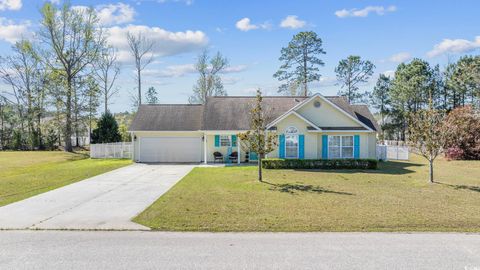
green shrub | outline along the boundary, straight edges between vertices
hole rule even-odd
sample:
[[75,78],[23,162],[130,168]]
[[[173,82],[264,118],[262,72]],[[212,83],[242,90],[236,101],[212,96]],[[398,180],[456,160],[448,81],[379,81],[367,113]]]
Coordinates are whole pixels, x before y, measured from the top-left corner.
[[377,169],[378,165],[378,161],[374,159],[263,159],[262,164],[263,168],[268,169]]

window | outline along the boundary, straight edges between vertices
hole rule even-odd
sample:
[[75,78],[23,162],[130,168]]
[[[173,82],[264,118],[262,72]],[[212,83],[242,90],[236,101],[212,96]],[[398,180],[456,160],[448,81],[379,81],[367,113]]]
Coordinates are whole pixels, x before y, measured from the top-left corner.
[[220,138],[220,146],[225,146],[230,147],[231,145],[231,137],[227,135],[221,135]]
[[354,140],[352,135],[337,135],[335,136],[329,136],[328,143],[328,152],[329,158],[353,158],[354,156]]
[[294,127],[288,127],[285,132],[285,158],[298,158],[298,130]]

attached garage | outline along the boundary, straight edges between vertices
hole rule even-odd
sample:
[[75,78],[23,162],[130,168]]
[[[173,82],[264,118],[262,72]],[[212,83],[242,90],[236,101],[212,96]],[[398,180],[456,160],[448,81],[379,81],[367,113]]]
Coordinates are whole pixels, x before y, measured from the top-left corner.
[[178,162],[178,163],[187,162],[202,162],[202,141],[201,137],[139,137],[139,151],[137,160],[140,162],[169,162],[173,163]]

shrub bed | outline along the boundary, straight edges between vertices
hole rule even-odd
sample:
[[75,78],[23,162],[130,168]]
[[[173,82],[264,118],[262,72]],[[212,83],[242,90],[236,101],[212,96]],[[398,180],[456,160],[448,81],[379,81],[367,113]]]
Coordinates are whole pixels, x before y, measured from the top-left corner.
[[377,169],[378,165],[378,161],[374,159],[263,159],[262,164],[263,168],[268,169]]

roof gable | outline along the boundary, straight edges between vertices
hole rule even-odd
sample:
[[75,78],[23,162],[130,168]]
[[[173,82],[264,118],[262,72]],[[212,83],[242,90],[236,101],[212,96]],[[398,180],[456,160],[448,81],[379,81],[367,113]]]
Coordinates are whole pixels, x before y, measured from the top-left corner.
[[[319,127],[332,127],[336,126],[341,127],[362,127],[361,123],[357,119],[352,117],[354,115],[349,106],[343,98],[339,98],[333,97],[338,105],[334,105],[317,96],[313,99],[307,102],[303,105],[295,110],[298,113],[312,122]],[[313,104],[320,101],[320,106],[316,108]]]
[[[315,99],[320,99],[326,103],[337,112],[346,117],[350,121],[346,122],[340,123],[340,125],[336,122],[334,126],[352,126],[351,122],[356,126],[360,126],[368,130],[375,131],[376,129],[369,126],[359,119],[355,113],[352,106],[342,97],[336,96],[330,97],[326,97],[318,93],[298,104],[287,111],[282,115],[273,121],[271,122],[274,123],[280,118],[283,117],[293,111],[299,112],[305,118],[312,122],[316,122],[317,125],[322,125],[320,118],[312,115],[313,114],[308,115],[307,110],[303,109],[307,104],[311,104]],[[339,114],[334,119],[339,120]],[[374,121],[373,116],[370,120]],[[270,128],[273,124],[268,125]],[[312,118],[317,118],[315,120]],[[329,127],[331,124],[329,122]]]
[[[250,112],[256,101],[256,97],[239,97],[223,96],[221,97],[208,97],[205,105],[203,126],[203,130],[246,130],[250,129]],[[269,122],[278,117],[307,98],[303,97],[291,97],[283,96],[273,97],[265,96],[263,99],[263,105]]]

